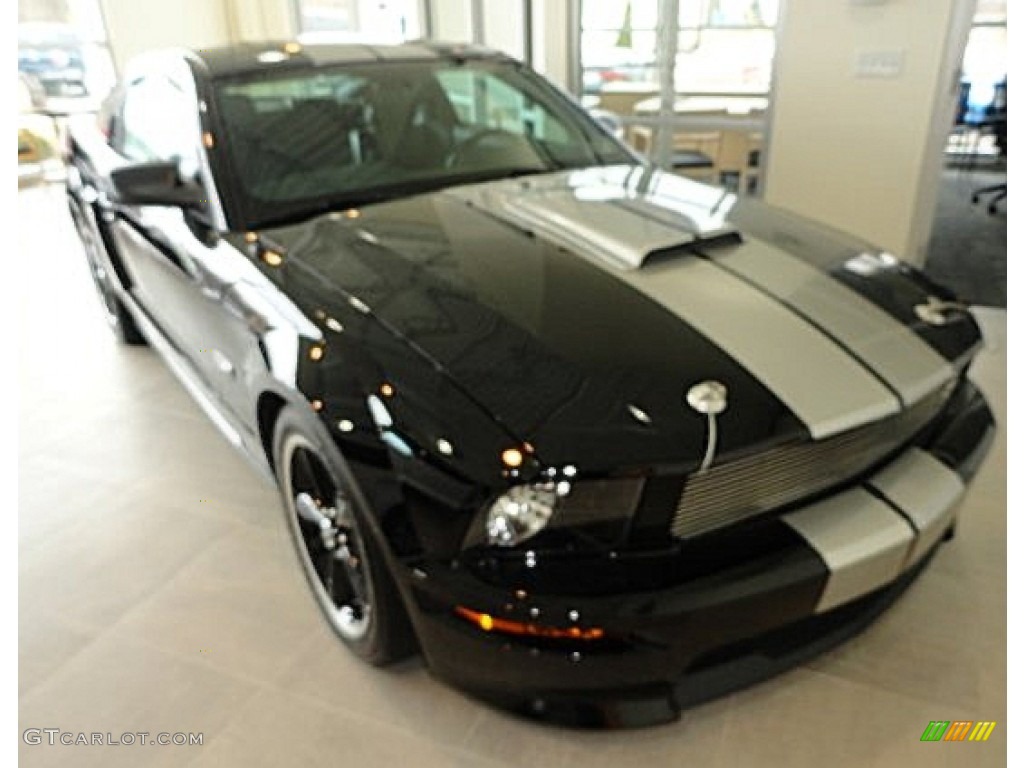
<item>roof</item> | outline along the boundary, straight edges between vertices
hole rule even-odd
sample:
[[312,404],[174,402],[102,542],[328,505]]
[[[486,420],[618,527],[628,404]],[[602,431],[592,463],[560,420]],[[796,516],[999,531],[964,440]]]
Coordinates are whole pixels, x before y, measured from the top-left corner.
[[422,40],[395,45],[343,44],[301,44],[294,41],[275,40],[260,42],[251,42],[206,49],[193,49],[192,53],[204,63],[209,75],[216,78],[276,69],[318,67],[352,63],[365,63],[377,61],[419,61],[496,58],[503,58],[504,54],[485,48],[469,44],[456,44]]

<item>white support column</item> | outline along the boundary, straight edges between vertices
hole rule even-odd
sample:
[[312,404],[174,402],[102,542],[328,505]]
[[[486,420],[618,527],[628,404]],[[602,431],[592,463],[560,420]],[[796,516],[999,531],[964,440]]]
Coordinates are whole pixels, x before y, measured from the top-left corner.
[[819,0],[785,0],[776,56],[770,142],[763,193],[766,200],[875,242],[911,263],[923,264],[937,197],[945,144],[952,122],[958,74],[975,3],[956,0],[887,0],[869,5],[847,1],[824,3]]
[[578,28],[573,30],[570,22],[572,15],[569,7],[579,0],[533,0],[533,23],[534,68],[565,90],[573,90],[573,71],[578,71],[570,67],[573,49],[578,51],[578,44],[574,47],[569,44],[574,30],[577,42],[579,37]]

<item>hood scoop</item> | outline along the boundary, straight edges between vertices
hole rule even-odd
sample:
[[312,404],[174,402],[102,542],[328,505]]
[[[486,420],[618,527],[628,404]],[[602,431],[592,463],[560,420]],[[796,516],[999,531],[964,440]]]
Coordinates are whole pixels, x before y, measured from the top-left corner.
[[504,221],[566,248],[600,259],[622,270],[637,270],[666,258],[707,248],[743,242],[741,234],[726,220],[737,200],[734,194],[656,170],[639,166],[612,166],[454,189],[450,193]]
[[710,250],[742,244],[744,240],[742,234],[736,231],[727,231],[710,237],[697,238],[681,245],[672,246],[649,252],[644,258],[641,266],[646,267],[670,261],[678,257],[698,253],[703,254]]

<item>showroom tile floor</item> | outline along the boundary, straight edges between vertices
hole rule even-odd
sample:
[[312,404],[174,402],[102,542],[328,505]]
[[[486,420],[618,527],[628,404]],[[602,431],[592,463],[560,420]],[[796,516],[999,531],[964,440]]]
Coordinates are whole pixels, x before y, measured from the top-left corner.
[[[91,732],[202,731],[204,746],[20,746],[25,766],[288,766],[292,765],[523,766],[684,765],[709,766],[913,766],[1005,764],[1006,457],[1003,433],[965,503],[958,537],[895,606],[861,636],[808,664],[771,681],[692,710],[677,724],[632,732],[592,733],[538,726],[492,710],[433,680],[417,660],[381,672],[353,660],[319,619],[295,563],[274,490],[237,456],[151,351],[116,346],[105,326],[58,186],[24,190],[19,194],[20,244],[22,334],[20,356],[19,638],[21,726]],[[974,372],[1002,421],[1006,413],[1006,318],[1004,311],[980,310],[989,341]],[[921,744],[920,734],[932,719],[996,720],[999,724],[987,744]]]

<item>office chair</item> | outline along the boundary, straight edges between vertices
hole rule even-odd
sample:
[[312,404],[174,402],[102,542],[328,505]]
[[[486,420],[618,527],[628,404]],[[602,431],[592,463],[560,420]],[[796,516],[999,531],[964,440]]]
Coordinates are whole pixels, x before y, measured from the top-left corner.
[[[995,135],[997,145],[1001,157],[1005,158],[1007,153],[1007,85],[1005,80],[996,85],[994,100],[986,111],[986,123],[991,126]],[[994,215],[998,209],[998,203],[1006,199],[1007,195],[1007,182],[986,186],[973,190],[971,197],[972,204],[977,204],[985,197],[991,195],[987,208],[989,214]]]

